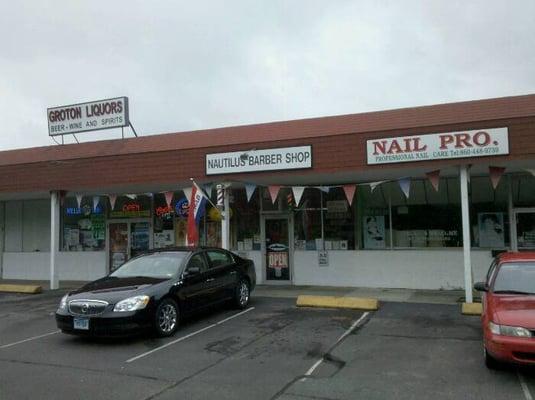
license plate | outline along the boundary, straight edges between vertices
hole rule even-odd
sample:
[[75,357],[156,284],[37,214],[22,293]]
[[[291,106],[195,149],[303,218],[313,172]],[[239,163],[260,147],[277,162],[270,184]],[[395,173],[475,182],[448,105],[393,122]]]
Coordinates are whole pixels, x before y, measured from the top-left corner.
[[85,330],[89,330],[89,319],[85,318],[74,318],[73,323],[74,329]]

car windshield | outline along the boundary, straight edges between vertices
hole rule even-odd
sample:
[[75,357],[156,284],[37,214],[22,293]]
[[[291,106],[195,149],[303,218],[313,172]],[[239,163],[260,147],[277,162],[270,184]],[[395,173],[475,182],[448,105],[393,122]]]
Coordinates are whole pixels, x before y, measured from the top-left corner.
[[511,294],[535,294],[535,262],[518,262],[516,263],[505,263],[501,265],[495,278],[493,291],[494,293]]
[[189,252],[162,252],[143,256],[128,261],[111,274],[112,277],[135,277],[170,278],[176,274],[183,260]]

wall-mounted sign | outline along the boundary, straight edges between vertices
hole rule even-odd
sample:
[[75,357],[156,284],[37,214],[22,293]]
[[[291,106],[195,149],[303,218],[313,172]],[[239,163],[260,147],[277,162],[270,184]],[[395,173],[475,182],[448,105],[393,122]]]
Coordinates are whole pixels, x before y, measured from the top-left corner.
[[209,154],[206,155],[206,175],[227,174],[236,173],[266,171],[312,168],[312,150],[311,146],[293,147],[269,149]]
[[379,164],[422,161],[430,160],[503,155],[509,154],[508,128],[494,128],[468,131],[396,137],[379,139],[367,140],[367,164]]
[[318,251],[318,266],[321,267],[328,267],[329,265],[329,260],[328,251],[322,250],[324,251]]
[[49,136],[55,136],[87,131],[124,127],[129,126],[128,101],[128,97],[120,97],[116,98],[51,108],[47,108],[47,113]]
[[182,218],[187,218],[188,216],[189,207],[189,203],[187,199],[184,198],[180,200],[175,204],[175,214]]

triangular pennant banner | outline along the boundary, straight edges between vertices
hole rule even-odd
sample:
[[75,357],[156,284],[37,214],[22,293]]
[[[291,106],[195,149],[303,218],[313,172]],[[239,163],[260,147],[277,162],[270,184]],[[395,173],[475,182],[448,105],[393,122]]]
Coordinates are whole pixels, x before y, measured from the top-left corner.
[[100,196],[93,196],[93,211],[96,211],[98,205],[100,201]]
[[498,185],[501,178],[501,177],[505,171],[506,168],[502,167],[495,167],[489,166],[489,171],[491,182],[494,190]]
[[316,186],[316,188],[326,193],[329,193],[330,189],[330,187],[326,186]]
[[186,188],[182,189],[187,200],[189,202],[191,201],[191,197],[192,189],[190,186],[190,188]]
[[301,186],[295,186],[291,188],[295,199],[296,206],[299,206],[300,201],[304,191],[305,187]]
[[437,193],[439,191],[440,171],[441,170],[436,170],[434,171],[433,171],[426,173],[426,175],[431,184]]
[[109,194],[108,197],[110,201],[111,208],[112,212],[114,210],[117,197],[117,195],[115,194]]
[[256,184],[246,183],[245,186],[247,198],[247,202],[249,202],[252,197],[253,194],[256,189]]
[[213,188],[213,183],[210,182],[202,185],[202,188],[208,197],[211,197]]
[[374,191],[376,187],[380,185],[380,184],[384,182],[385,181],[375,181],[377,182],[373,182],[369,183],[369,185],[372,193]]
[[82,207],[81,206],[81,204],[83,197],[83,195],[81,194],[77,194],[75,195],[76,197],[78,208]]
[[137,197],[137,195],[135,194],[125,194],[125,196],[133,200],[135,200]]
[[410,178],[403,178],[398,180],[399,185],[405,196],[408,199],[410,195],[410,186],[411,182]]
[[171,204],[173,196],[174,193],[171,191],[169,191],[164,193],[167,206],[170,207],[171,207]]
[[525,171],[529,172],[531,175],[535,176],[535,169],[525,169]]
[[344,191],[348,202],[351,207],[352,203],[355,193],[356,189],[356,185],[352,184],[354,185],[344,185],[343,188]]
[[268,188],[273,205],[277,199],[281,186],[277,185],[270,185],[272,186],[268,186]]

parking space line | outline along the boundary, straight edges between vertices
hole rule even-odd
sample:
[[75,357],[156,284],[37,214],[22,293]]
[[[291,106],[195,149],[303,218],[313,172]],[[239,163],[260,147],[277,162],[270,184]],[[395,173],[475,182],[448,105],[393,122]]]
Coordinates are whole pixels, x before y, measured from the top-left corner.
[[2,349],[10,347],[27,342],[38,339],[48,336],[56,334],[60,332],[60,330],[58,330],[56,331],[50,332],[42,335],[36,336],[22,340],[15,342],[3,345],[0,346],[0,349]]
[[251,307],[247,309],[224,319],[184,336],[165,344],[161,346],[139,355],[131,358],[126,361],[126,363],[130,363],[158,351],[177,343],[178,343],[196,335],[214,327],[215,327],[255,309],[255,307]]
[[[362,321],[371,313],[365,312],[362,316],[351,325],[338,339],[325,354],[329,353],[333,349],[353,331],[357,328]],[[312,365],[312,367],[306,372],[301,380],[305,380],[307,376],[308,377],[312,375],[315,370],[325,359],[325,355],[324,355]]]
[[526,400],[533,400],[533,397],[532,397],[527,384],[522,374],[517,371],[517,375]]

